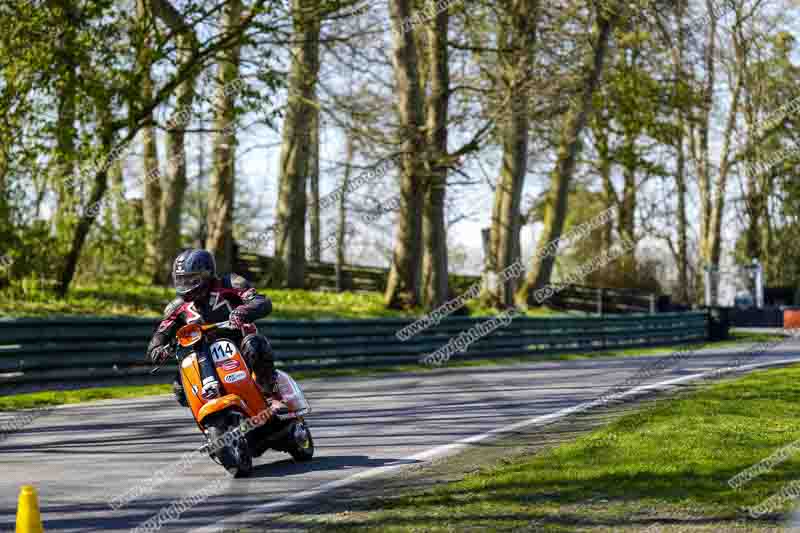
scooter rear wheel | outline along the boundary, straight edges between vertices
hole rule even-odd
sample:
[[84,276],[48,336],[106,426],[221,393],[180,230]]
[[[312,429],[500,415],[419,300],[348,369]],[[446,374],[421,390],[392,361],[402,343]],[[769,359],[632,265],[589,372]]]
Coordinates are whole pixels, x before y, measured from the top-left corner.
[[313,457],[314,453],[314,443],[310,428],[306,425],[304,421],[298,421],[294,423],[289,435],[290,442],[288,451],[295,461],[302,462],[310,461]]

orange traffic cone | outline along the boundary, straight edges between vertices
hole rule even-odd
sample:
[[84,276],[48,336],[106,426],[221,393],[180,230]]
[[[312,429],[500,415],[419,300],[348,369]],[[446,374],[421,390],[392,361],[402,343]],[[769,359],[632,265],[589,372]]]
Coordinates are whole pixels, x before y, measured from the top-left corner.
[[16,524],[16,533],[43,533],[43,527],[38,502],[38,497],[35,488],[31,486],[23,486],[20,491]]

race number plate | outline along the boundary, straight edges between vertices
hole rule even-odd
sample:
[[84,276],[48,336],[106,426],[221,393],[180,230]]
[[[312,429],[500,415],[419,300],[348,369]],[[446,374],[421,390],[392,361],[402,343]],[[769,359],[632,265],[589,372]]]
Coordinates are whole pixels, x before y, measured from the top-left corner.
[[221,340],[214,343],[211,347],[211,355],[214,363],[219,363],[233,357],[237,350],[235,345],[231,342],[226,340]]

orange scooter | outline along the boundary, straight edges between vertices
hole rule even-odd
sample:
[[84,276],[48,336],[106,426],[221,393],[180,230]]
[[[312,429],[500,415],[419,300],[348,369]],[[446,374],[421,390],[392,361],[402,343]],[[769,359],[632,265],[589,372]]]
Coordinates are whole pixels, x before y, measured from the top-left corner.
[[177,333],[178,348],[176,352],[182,382],[189,406],[200,429],[206,437],[206,448],[211,457],[235,477],[245,476],[253,469],[253,457],[258,457],[269,449],[287,452],[297,461],[309,461],[314,455],[314,445],[311,432],[303,417],[311,409],[297,383],[287,373],[276,371],[276,389],[269,400],[274,405],[271,409],[236,343],[224,336],[224,329],[235,331],[228,321],[214,324],[191,324],[183,326]]

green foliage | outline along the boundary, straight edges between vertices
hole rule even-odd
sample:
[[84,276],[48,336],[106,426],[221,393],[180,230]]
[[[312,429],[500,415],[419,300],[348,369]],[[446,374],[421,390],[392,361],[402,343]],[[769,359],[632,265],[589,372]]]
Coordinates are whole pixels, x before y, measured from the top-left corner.
[[[6,29],[0,36],[0,131],[0,189],[5,201],[0,202],[0,240],[6,248],[27,246],[25,242],[11,240],[6,229],[7,221],[24,234],[40,233],[33,227],[34,219],[50,215],[56,239],[48,237],[46,246],[22,248],[29,264],[45,264],[39,275],[61,278],[69,253],[78,252],[77,276],[88,280],[122,274],[137,275],[142,269],[145,237],[138,220],[113,205],[118,202],[110,190],[105,193],[99,218],[94,222],[83,250],[75,246],[78,221],[90,206],[90,192],[103,181],[96,179],[101,168],[132,155],[130,141],[146,119],[141,112],[155,104],[172,104],[178,75],[172,70],[176,57],[175,35],[155,16],[142,23],[131,6],[108,0],[85,2],[44,3],[35,7],[30,1],[0,7],[0,25]],[[191,0],[176,6],[180,15],[201,37],[199,61],[193,70],[200,72],[216,61],[215,47],[230,46],[205,30],[214,28],[208,23],[218,16],[222,3]],[[259,86],[247,86],[239,102],[243,110],[257,110],[282,83],[284,73],[273,67],[277,59],[271,50],[263,50],[248,64],[258,69],[247,73],[248,79],[257,78]],[[139,54],[144,52],[154,64],[156,102],[142,101],[142,81],[145,73],[137,69]],[[271,25],[261,23],[257,27],[262,36],[276,31]],[[16,279],[26,276],[30,268],[20,262]],[[270,120],[275,112],[272,105],[260,118]],[[245,48],[254,45],[247,36],[243,41]],[[201,105],[189,112],[202,116]],[[122,147],[121,154],[113,154],[112,147]],[[257,9],[262,15],[272,9]]]
[[[25,291],[21,281],[0,291],[0,316],[19,317],[45,317],[53,315],[124,316],[161,317],[164,307],[176,296],[173,289],[150,284],[144,275],[93,277],[87,268],[86,274],[64,300],[54,298],[51,291],[39,290],[35,282],[29,281]],[[335,318],[349,319],[391,317],[411,317],[421,315],[424,311],[418,308],[405,311],[387,310],[384,305],[382,293],[364,292],[333,292],[261,288],[259,290],[273,300],[273,311],[269,319],[312,319]],[[481,307],[476,299],[468,304],[471,315],[486,316],[497,314],[495,309]],[[531,316],[564,314],[543,308],[530,311]]]
[[107,399],[114,399],[138,397],[169,393],[172,389],[172,385],[147,385],[143,386],[123,386],[83,389],[59,391],[48,391],[6,396],[0,397],[0,411],[4,411],[37,408],[48,406],[79,403]]
[[57,244],[52,234],[48,222],[39,220],[34,222],[29,225],[12,228],[9,238],[6,242],[9,247],[4,251],[0,251],[0,255],[8,255],[11,259],[11,265],[4,273],[0,273],[0,278],[5,277],[7,282],[13,287],[21,284],[21,280],[34,278],[53,280],[57,278],[57,270],[54,266],[58,264],[59,258]]
[[[589,274],[581,284],[591,286],[613,288],[637,288],[658,293],[662,291],[657,275],[658,261],[637,257],[633,264],[618,260]],[[614,249],[620,241],[616,230],[619,221],[618,212],[613,210],[613,218],[608,224],[596,227],[585,237],[576,241],[567,248],[561,247],[556,257],[556,274],[554,281],[587,263],[605,251],[606,245]],[[596,226],[592,222],[608,208],[604,194],[590,189],[582,183],[577,183],[570,189],[568,203],[581,208],[568,210],[562,235],[562,239],[583,225]],[[544,204],[540,202],[532,211],[532,221],[540,222],[543,220]]]
[[[44,317],[55,315],[129,316],[160,317],[165,307],[175,296],[174,289],[150,285],[144,276],[102,278],[99,282],[87,274],[84,282],[78,284],[65,299],[59,300],[47,295],[34,298],[31,293],[25,294],[14,286],[0,292],[0,316],[33,316]],[[413,316],[413,314],[386,310],[382,303],[382,295],[378,293],[342,293],[262,289],[272,300],[274,309],[271,319],[356,318]]]
[[[118,203],[115,210],[109,208],[105,209],[105,218],[99,217],[79,262],[78,280],[91,282],[95,280],[106,279],[117,280],[144,275],[146,232],[131,204]],[[112,211],[117,211],[115,218]]]

